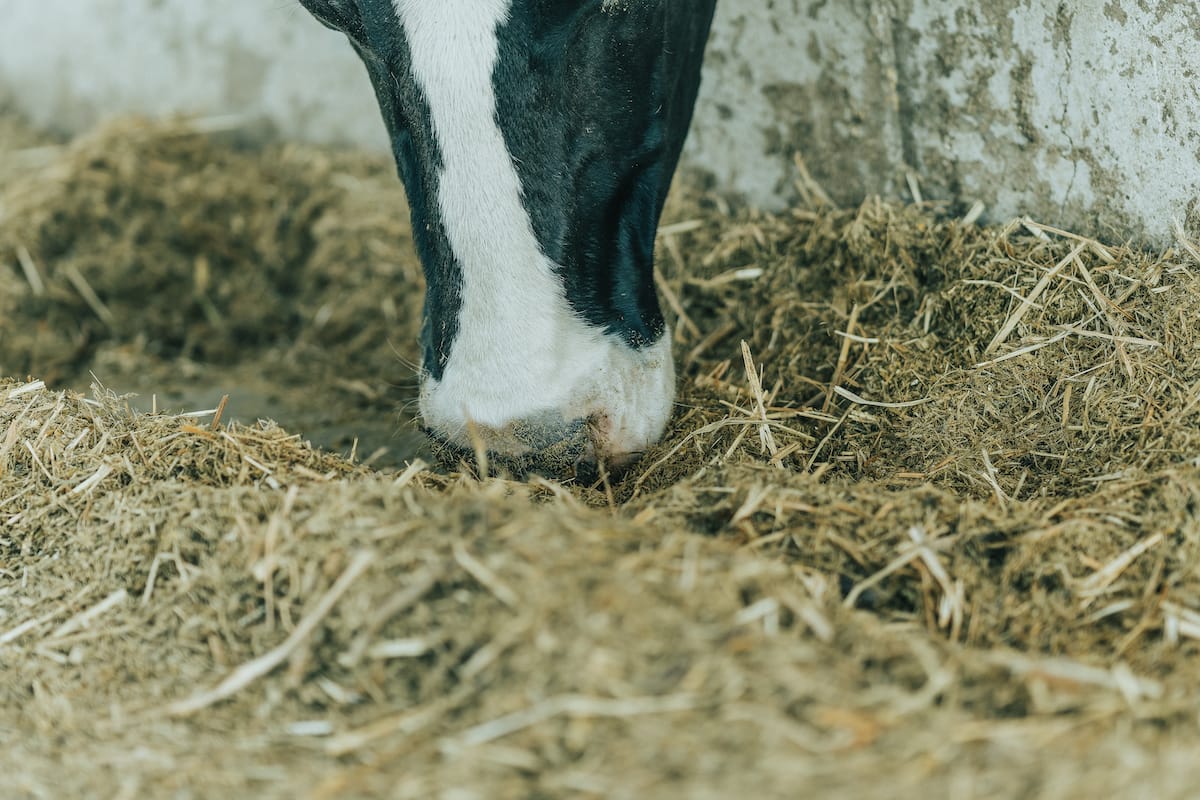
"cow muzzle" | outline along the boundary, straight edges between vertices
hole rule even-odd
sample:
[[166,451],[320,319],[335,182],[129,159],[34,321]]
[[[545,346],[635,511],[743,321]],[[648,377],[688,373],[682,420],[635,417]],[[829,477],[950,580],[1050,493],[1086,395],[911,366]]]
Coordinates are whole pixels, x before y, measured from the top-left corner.
[[674,373],[668,330],[657,343],[637,350],[614,338],[602,335],[572,350],[555,347],[533,359],[509,363],[502,370],[482,359],[450,360],[439,381],[427,378],[421,386],[420,409],[425,428],[451,460],[487,461],[491,468],[519,476],[534,472],[556,478],[591,479],[602,473],[615,474],[626,469],[660,438],[670,417],[674,396]]

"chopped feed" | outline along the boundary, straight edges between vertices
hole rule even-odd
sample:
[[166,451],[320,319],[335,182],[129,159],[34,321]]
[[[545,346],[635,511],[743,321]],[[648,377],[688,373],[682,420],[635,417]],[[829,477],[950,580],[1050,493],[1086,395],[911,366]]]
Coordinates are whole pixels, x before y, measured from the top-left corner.
[[397,425],[411,391],[421,284],[391,167],[370,157],[291,146],[257,149],[178,125],[123,121],[68,145],[47,144],[0,116],[0,231],[0,376],[0,473],[0,768],[8,796],[519,797],[937,796],[1188,796],[1197,781],[1200,614],[1200,436],[1200,266],[1187,232],[1163,254],[1085,239],[1028,219],[989,229],[937,208],[870,201],[851,211],[814,203],[775,215],[736,209],[701,191],[678,192],[660,238],[660,284],[676,331],[681,397],[669,434],[626,474],[584,485],[485,476],[473,458],[439,471],[417,462],[384,469],[308,445],[303,421],[233,422],[217,404],[142,413],[113,391],[74,392],[94,379],[119,389],[148,374],[166,395],[185,374],[223,377],[233,407],[246,374],[261,373],[288,399],[279,408],[380,414]]

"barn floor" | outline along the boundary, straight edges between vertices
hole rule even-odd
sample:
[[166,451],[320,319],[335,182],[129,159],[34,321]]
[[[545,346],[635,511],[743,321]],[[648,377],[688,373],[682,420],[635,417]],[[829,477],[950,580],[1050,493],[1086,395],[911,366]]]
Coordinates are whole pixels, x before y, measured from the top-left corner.
[[660,236],[662,283],[676,331],[681,403],[669,435],[621,480],[586,486],[476,476],[477,465],[419,466],[433,459],[410,424],[421,280],[391,165],[361,155],[298,147],[248,148],[235,134],[125,120],[71,143],[50,142],[0,115],[0,377],[0,476],[0,769],[5,797],[521,798],[540,797],[1187,797],[1200,779],[1200,521],[1200,255],[1191,243],[1157,254],[1086,240],[1032,221],[985,229],[938,208],[878,203],[841,211],[822,204],[819,186],[800,184],[806,204],[778,216],[733,209],[701,191],[680,191]]

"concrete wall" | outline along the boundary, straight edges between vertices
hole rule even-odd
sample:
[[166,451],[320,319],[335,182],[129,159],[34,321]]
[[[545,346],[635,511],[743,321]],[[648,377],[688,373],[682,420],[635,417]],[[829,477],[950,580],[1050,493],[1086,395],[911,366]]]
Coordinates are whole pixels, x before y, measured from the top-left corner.
[[[792,153],[799,149],[817,180],[838,200],[850,204],[868,193],[904,194],[906,170],[916,172],[926,196],[987,203],[992,220],[1023,213],[1108,237],[1167,242],[1173,215],[1200,228],[1200,7],[1191,0],[994,0],[721,0],[706,70],[706,80],[688,157],[713,173],[719,184],[765,206],[778,206],[793,193]],[[42,124],[74,131],[104,115],[131,110],[245,114],[279,135],[383,148],[382,128],[365,77],[346,44],[308,18],[293,0],[0,0],[0,95]]]

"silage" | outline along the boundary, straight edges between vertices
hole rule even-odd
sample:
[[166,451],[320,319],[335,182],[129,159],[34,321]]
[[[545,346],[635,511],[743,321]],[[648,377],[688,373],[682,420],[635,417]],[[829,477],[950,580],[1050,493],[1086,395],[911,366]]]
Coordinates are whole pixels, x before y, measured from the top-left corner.
[[[1157,254],[1080,239],[1029,221],[985,229],[938,209],[869,201],[858,209],[798,208],[776,215],[726,209],[719,199],[693,191],[677,198],[661,239],[661,287],[671,303],[681,375],[680,406],[666,438],[626,475],[586,485],[471,477],[479,464],[378,473],[317,449],[274,424],[230,425],[208,413],[139,415],[105,389],[88,398],[17,379],[0,383],[0,658],[5,770],[22,792],[164,793],[342,796],[385,792],[393,796],[793,796],[796,785],[882,798],[973,785],[983,794],[1126,792],[1147,780],[1167,794],[1190,787],[1200,603],[1195,446],[1197,264],[1182,249]],[[419,311],[419,288],[396,216],[373,209],[376,162],[304,149],[254,150],[169,127],[126,122],[58,152],[2,189],[3,357],[40,374],[86,374],[96,343],[201,359],[281,350],[310,356],[279,360],[280,380],[304,383],[307,371],[410,357]],[[321,296],[343,286],[354,299],[327,357]],[[38,299],[17,260],[19,243],[53,287]],[[71,265],[120,324],[107,325],[67,275]],[[207,291],[196,294],[196,257],[210,251]],[[41,352],[26,345],[31,333],[72,346]],[[248,299],[259,291],[280,305],[263,313]],[[130,263],[155,274],[121,277]]]

